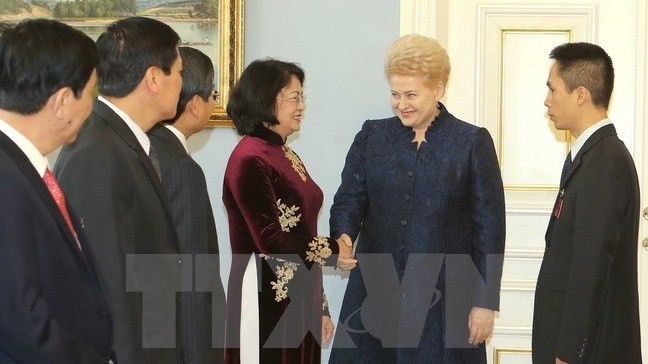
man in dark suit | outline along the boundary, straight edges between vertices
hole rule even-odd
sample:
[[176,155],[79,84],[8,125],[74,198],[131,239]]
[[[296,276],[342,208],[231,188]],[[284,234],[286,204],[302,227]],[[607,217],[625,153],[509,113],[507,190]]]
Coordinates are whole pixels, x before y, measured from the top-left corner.
[[177,363],[178,357],[176,349],[176,307],[175,292],[178,288],[179,246],[166,191],[162,185],[152,159],[156,155],[145,132],[157,123],[174,116],[182,82],[181,76],[182,62],[177,50],[179,36],[166,24],[149,18],[134,17],[119,20],[111,24],[97,40],[99,54],[98,81],[100,95],[86,124],[76,142],[63,148],[56,163],[55,172],[69,196],[69,200],[77,209],[87,232],[90,243],[97,253],[99,269],[107,281],[110,305],[114,316],[116,354],[121,364],[154,364]]
[[87,242],[85,232],[48,167],[46,155],[66,143],[72,142],[91,110],[98,57],[94,42],[81,32],[57,21],[38,19],[24,21],[15,26],[1,25],[0,46],[0,347],[0,363],[109,363],[112,359],[112,326],[107,304],[95,267],[93,249]]
[[[157,125],[149,131],[150,140],[158,154],[162,181],[170,196],[173,219],[179,235],[181,253],[188,256],[194,269],[189,273],[190,277],[180,296],[182,315],[190,325],[181,325],[180,330],[182,340],[182,358],[189,363],[201,364],[214,364],[223,362],[223,351],[225,296],[220,277],[218,261],[218,243],[214,219],[204,174],[200,166],[188,154],[187,139],[202,130],[209,119],[214,107],[217,94],[213,91],[214,69],[210,58],[194,48],[180,47],[179,52],[183,62],[183,83],[175,117],[167,122]],[[209,280],[208,288],[199,282]],[[211,254],[209,261],[201,260]]]
[[557,129],[570,131],[576,139],[565,162],[559,191],[546,234],[546,248],[536,287],[533,327],[533,360],[535,364],[556,363],[634,363],[641,363],[637,276],[637,255],[639,207],[639,186],[633,159],[608,118],[607,112],[613,88],[614,72],[611,59],[601,47],[589,43],[567,43],[553,49],[549,57],[555,60],[550,72],[547,84],[549,89],[545,103],[550,117]]

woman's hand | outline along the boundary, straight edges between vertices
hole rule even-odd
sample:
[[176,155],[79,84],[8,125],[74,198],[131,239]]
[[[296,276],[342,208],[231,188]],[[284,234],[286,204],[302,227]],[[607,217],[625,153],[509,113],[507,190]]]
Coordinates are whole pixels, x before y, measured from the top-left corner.
[[332,335],[334,331],[334,325],[330,317],[323,314],[322,319],[322,336],[323,342],[329,342],[332,337]]
[[353,256],[353,243],[350,237],[346,234],[342,234],[337,240],[339,247],[339,254],[337,264],[338,268],[345,270],[350,270],[356,267],[357,261]]
[[492,332],[494,323],[494,311],[489,309],[473,307],[470,313],[469,318],[468,327],[470,332],[469,343],[473,345],[477,345],[482,343],[489,337]]

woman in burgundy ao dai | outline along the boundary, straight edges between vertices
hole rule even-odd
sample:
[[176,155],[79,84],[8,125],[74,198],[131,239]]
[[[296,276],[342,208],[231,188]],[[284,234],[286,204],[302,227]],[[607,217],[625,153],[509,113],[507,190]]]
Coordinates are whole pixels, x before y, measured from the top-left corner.
[[329,340],[333,329],[323,288],[321,266],[335,264],[337,256],[351,257],[350,247],[333,239],[317,234],[317,219],[323,200],[323,193],[308,173],[299,157],[285,144],[288,136],[299,129],[305,107],[303,89],[304,73],[300,67],[292,63],[268,59],[255,61],[246,68],[230,95],[227,110],[242,138],[231,154],[225,173],[223,192],[223,199],[228,215],[233,258],[228,287],[228,306],[226,340],[226,363],[320,363],[321,339]]

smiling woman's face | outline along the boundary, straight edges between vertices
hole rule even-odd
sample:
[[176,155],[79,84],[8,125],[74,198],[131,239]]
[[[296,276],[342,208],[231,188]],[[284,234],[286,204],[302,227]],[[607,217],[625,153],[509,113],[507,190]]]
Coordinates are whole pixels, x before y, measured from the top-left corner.
[[437,88],[430,88],[424,79],[418,76],[404,75],[392,75],[388,77],[391,90],[391,105],[395,115],[399,117],[403,125],[411,127],[415,130],[425,130],[432,122],[439,112],[437,106],[438,101],[442,95],[442,91]]
[[285,139],[294,132],[299,130],[301,123],[305,106],[303,98],[303,89],[302,85],[297,77],[292,74],[289,84],[280,91],[276,98],[276,117],[279,124],[268,127],[274,131]]

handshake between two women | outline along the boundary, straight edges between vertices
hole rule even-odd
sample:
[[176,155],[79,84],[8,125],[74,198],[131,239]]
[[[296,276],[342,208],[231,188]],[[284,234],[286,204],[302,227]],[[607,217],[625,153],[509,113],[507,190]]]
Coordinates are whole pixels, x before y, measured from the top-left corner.
[[353,251],[353,242],[350,236],[346,234],[342,234],[339,238],[336,239],[339,245],[339,253],[337,263],[337,267],[343,270],[351,270],[355,267],[357,263],[357,259],[355,259]]

